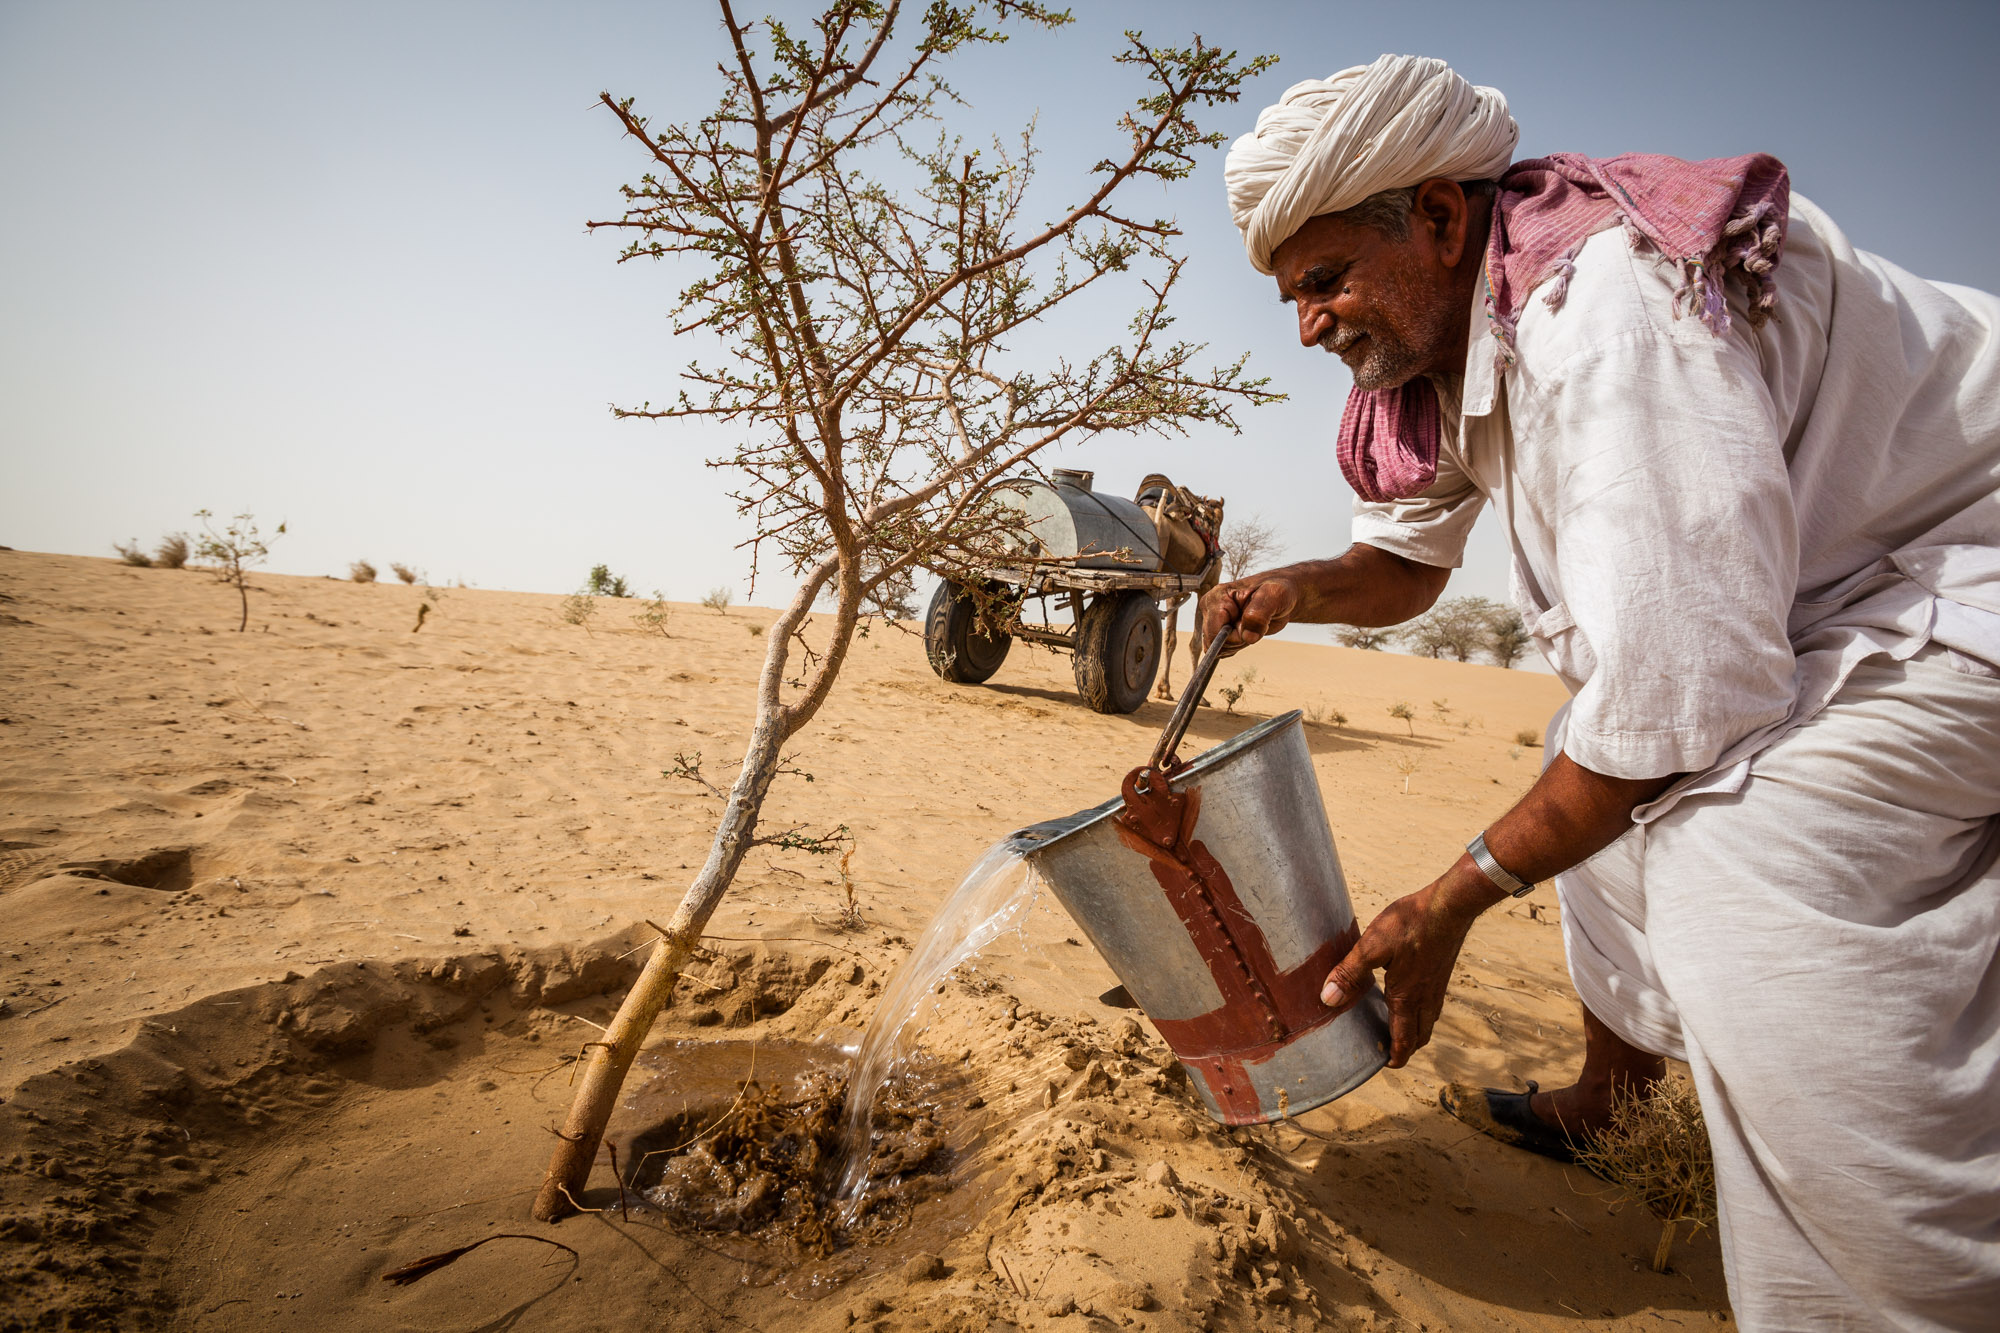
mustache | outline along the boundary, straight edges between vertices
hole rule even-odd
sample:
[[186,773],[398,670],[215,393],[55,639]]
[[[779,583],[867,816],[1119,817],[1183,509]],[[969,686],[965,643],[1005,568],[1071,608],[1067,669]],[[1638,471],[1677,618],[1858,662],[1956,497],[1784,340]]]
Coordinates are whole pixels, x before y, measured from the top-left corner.
[[1319,345],[1327,352],[1342,357],[1357,341],[1369,334],[1367,329],[1350,324],[1344,324],[1330,331],[1319,340]]

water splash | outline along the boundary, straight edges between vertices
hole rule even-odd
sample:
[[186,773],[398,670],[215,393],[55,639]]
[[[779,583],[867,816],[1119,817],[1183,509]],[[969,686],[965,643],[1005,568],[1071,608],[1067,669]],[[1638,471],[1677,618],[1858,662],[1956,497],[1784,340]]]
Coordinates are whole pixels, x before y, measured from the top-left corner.
[[868,1178],[871,1155],[871,1117],[875,1099],[884,1082],[909,1058],[935,1009],[935,991],[946,976],[1001,935],[1017,928],[1039,897],[1040,880],[1028,863],[1002,843],[989,848],[935,915],[912,952],[892,976],[864,1034],[848,1086],[843,1131],[844,1168],[836,1196],[850,1213],[858,1204]]

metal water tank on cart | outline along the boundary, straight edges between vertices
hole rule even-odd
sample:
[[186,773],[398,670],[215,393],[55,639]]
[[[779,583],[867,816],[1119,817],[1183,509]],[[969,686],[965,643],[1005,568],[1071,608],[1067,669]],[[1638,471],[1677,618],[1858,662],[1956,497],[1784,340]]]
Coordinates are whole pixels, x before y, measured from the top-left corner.
[[[1166,620],[1184,601],[1217,582],[1222,503],[1193,495],[1157,473],[1144,479],[1134,500],[1095,491],[1091,471],[1056,470],[1050,482],[1034,478],[1012,479],[995,487],[990,497],[1018,514],[1009,551],[1002,560],[941,580],[928,609],[925,630],[927,654],[934,671],[948,682],[982,684],[998,670],[1015,638],[1071,652],[1077,691],[1095,711],[1130,714],[1144,703],[1158,674],[1165,650]],[[1070,624],[1055,624],[1049,612],[1051,598],[1069,610]],[[1021,614],[1027,602],[1037,602],[1042,619],[1032,623]]]

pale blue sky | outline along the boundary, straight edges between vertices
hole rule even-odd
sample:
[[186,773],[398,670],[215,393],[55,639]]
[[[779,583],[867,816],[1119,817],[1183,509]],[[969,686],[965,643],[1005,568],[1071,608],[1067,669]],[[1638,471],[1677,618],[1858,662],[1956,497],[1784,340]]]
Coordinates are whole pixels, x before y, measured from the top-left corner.
[[[707,4],[4,3],[0,35],[0,544],[102,555],[117,538],[156,539],[201,506],[292,523],[270,567],[309,575],[398,559],[483,586],[566,591],[597,561],[684,600],[748,572],[722,476],[701,466],[720,441],[692,427],[611,421],[605,405],[668,397],[685,356],[664,321],[671,267],[613,264],[614,241],[582,231],[644,167],[594,99],[600,88],[634,96],[656,120],[695,118],[712,104],[722,37]],[[1077,26],[976,56],[956,71],[973,107],[953,122],[976,140],[1038,114],[1052,193],[1117,144],[1113,120],[1136,86],[1108,64],[1124,27],[1283,56],[1243,105],[1213,117],[1232,136],[1287,84],[1394,51],[1434,54],[1505,92],[1522,127],[1521,152],[1649,150],[1696,158],[1765,149],[1864,246],[1927,276],[1999,289],[1992,71],[2000,54],[2000,8],[1990,4],[1079,4]],[[1289,314],[1246,263],[1222,202],[1219,151],[1170,200],[1191,258],[1182,320],[1224,358],[1245,349],[1292,401],[1248,416],[1244,436],[1098,443],[1062,455],[1120,489],[1154,469],[1278,522],[1295,556],[1343,548],[1349,504],[1329,447],[1348,379],[1336,360],[1297,348]],[[1501,550],[1488,523],[1453,590],[1502,594]]]

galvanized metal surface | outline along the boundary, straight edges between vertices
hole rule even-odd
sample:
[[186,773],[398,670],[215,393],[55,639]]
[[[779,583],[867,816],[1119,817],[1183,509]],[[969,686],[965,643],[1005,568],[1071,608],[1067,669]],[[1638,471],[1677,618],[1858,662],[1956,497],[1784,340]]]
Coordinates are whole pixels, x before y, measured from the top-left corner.
[[[1336,1020],[1316,1001],[1319,981],[1358,933],[1298,711],[1262,723],[1194,760],[1167,779],[1172,794],[1199,793],[1192,837],[1219,872],[1225,929],[1247,945],[1235,958],[1219,957],[1212,938],[1201,947],[1188,917],[1171,901],[1154,861],[1134,849],[1130,828],[1120,828],[1125,798],[1016,832],[1009,845],[1029,859],[1193,1074],[1193,1084],[1215,1119],[1231,1124],[1268,1122],[1332,1100],[1364,1082],[1387,1062],[1387,1010],[1378,990]],[[1252,987],[1284,993],[1287,1018],[1272,1037],[1232,971],[1247,953],[1266,971]]]
[[1073,561],[1078,568],[1158,573],[1164,568],[1154,521],[1136,502],[1088,489],[1089,474],[1058,471],[1054,485],[1034,478],[1014,479],[995,489],[994,497],[1018,508],[1031,543],[1023,553],[1030,559]]

